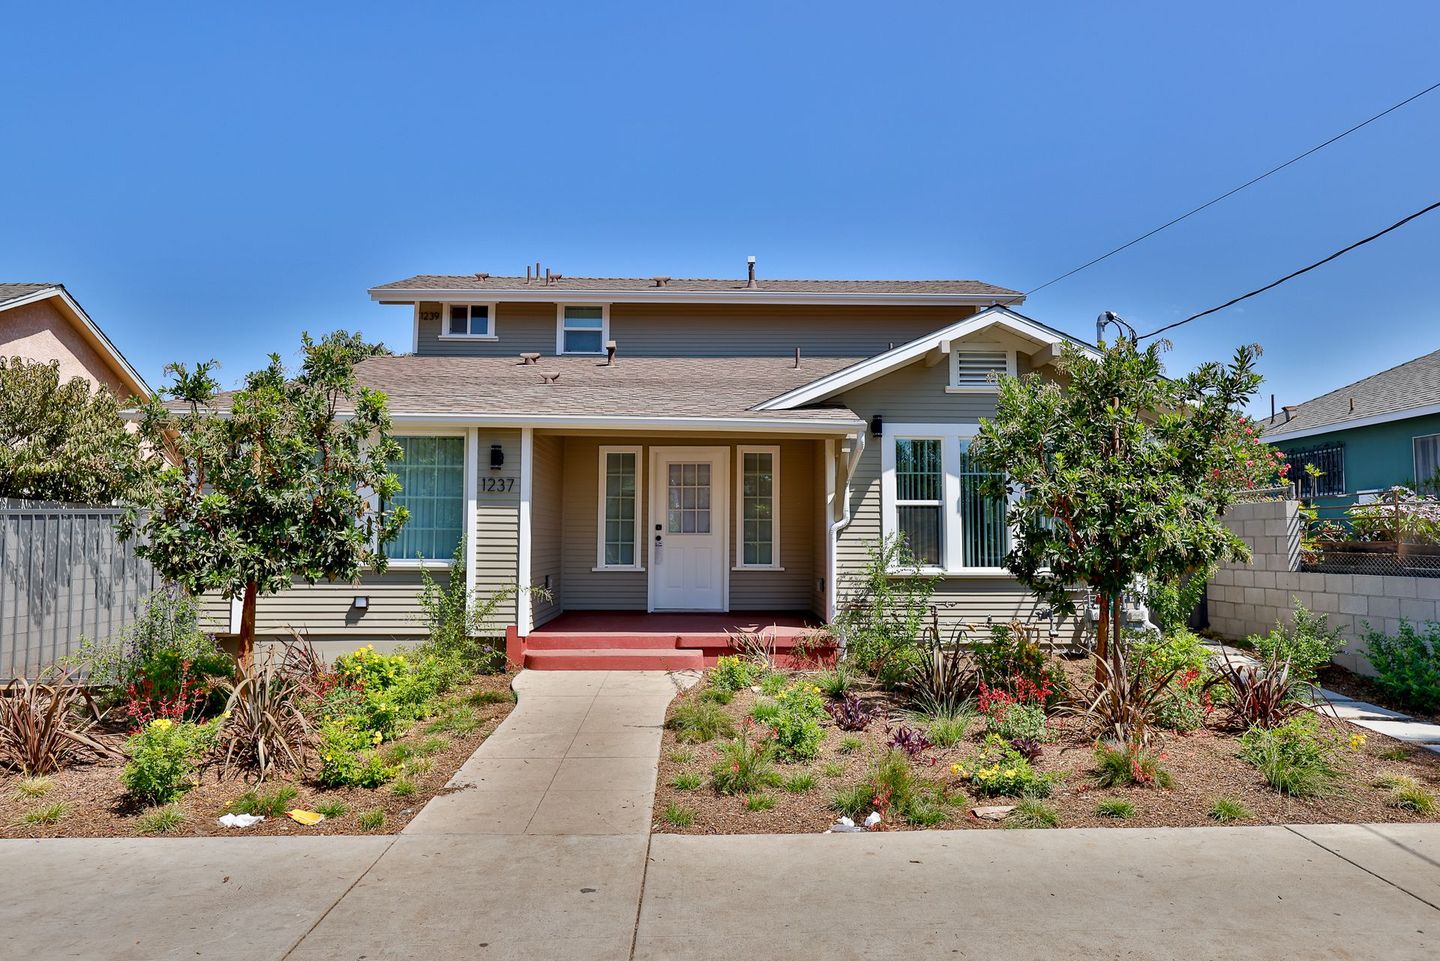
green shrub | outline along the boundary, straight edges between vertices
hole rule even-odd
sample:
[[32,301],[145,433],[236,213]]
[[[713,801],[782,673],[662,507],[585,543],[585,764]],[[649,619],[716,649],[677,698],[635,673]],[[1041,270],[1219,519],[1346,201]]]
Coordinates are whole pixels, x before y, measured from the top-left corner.
[[870,786],[866,781],[843,787],[837,790],[832,798],[831,807],[839,813],[854,819],[862,818],[872,808],[873,794]]
[[58,823],[68,811],[67,804],[58,802],[52,804],[33,809],[24,813],[20,819],[21,823],[27,825],[52,825]]
[[1059,813],[1054,807],[1037,797],[1026,796],[1019,799],[1014,810],[1003,821],[1006,828],[1026,829],[1038,829],[1057,828],[1060,823]]
[[345,804],[337,801],[320,802],[313,807],[315,811],[328,819],[336,819],[345,815],[348,810]]
[[687,764],[694,760],[695,756],[695,752],[688,749],[676,749],[670,751],[666,757],[673,762],[679,764]]
[[853,736],[847,736],[842,739],[838,749],[841,754],[852,754],[862,750],[864,742],[860,738]]
[[[428,639],[413,651],[417,660],[433,659],[432,671],[441,682],[441,690],[462,682],[477,673],[497,673],[505,669],[505,653],[502,645],[497,643],[496,615],[501,605],[519,593],[513,585],[482,596],[466,589],[465,544],[463,538],[457,546],[445,582],[438,584],[423,567],[420,573],[422,588],[418,599]],[[540,588],[530,588],[528,596],[534,599],[548,599],[550,593]]]
[[1289,627],[1280,622],[1267,634],[1249,638],[1263,659],[1290,660],[1292,673],[1305,682],[1313,682],[1319,669],[1327,664],[1345,645],[1339,629],[1330,627],[1327,614],[1315,614],[1296,601],[1293,614],[1293,624]]
[[1054,701],[1064,684],[1063,670],[1039,643],[1036,632],[1019,621],[1008,624],[995,624],[990,627],[990,640],[976,643],[971,650],[971,655],[979,681],[991,688],[1012,690],[1018,678],[1038,687],[1050,687],[1049,701]]
[[769,699],[762,699],[757,701],[750,711],[751,718],[760,723],[773,725],[779,716],[781,710],[779,705],[776,701]]
[[701,701],[722,705],[726,705],[730,704],[734,697],[734,692],[728,689],[711,686],[707,686],[698,696]]
[[677,705],[665,725],[675,732],[676,740],[682,743],[705,743],[717,737],[731,737],[734,733],[734,725],[729,715],[717,704],[708,701],[692,700]]
[[17,797],[38,798],[49,792],[54,786],[54,781],[50,777],[42,776],[21,778],[15,785],[15,793]]
[[921,656],[932,622],[931,598],[940,579],[924,573],[915,564],[902,534],[895,533],[870,546],[864,568],[842,592],[847,602],[830,633],[845,638],[848,659],[888,688],[898,685]]
[[1309,713],[1298,715],[1274,728],[1252,727],[1242,735],[1240,756],[1258,769],[1272,788],[1284,794],[1300,797],[1320,797],[1334,795],[1340,775],[1338,764],[1338,737],[1332,732],[1321,730],[1319,720]]
[[835,761],[825,762],[820,772],[827,778],[834,778],[843,777],[846,772],[846,768],[844,764]]
[[947,809],[949,798],[942,783],[919,776],[910,757],[904,751],[892,749],[878,759],[863,785],[869,796],[868,802],[885,817],[895,818],[919,826],[934,826],[948,820],[950,815]]
[[719,760],[712,766],[712,779],[717,790],[726,794],[748,793],[762,787],[777,785],[781,780],[773,765],[774,743],[766,739],[754,737],[748,728],[742,728],[740,734],[721,749]]
[[369,732],[353,718],[343,717],[324,722],[321,727],[319,748],[321,767],[319,782],[327,787],[356,786],[374,788],[394,778],[399,772],[398,766],[386,764],[376,749],[382,739],[378,732]]
[[1128,786],[1156,786],[1168,789],[1173,787],[1173,775],[1162,765],[1160,757],[1148,750],[1132,746],[1101,743],[1095,747],[1095,783],[1101,787]]
[[754,812],[760,812],[770,810],[774,807],[776,802],[774,797],[770,795],[758,792],[747,795],[745,805],[747,811]]
[[217,740],[221,720],[203,724],[172,721],[163,717],[153,721],[127,740],[124,748],[130,759],[122,772],[122,780],[130,794],[141,800],[152,803],[165,803],[173,800],[193,786],[199,763],[211,749]]
[[1377,786],[1389,790],[1390,796],[1388,803],[1390,807],[1410,811],[1417,814],[1426,815],[1433,814],[1437,808],[1436,797],[1411,777],[1396,775],[1388,775],[1378,780]]
[[1157,701],[1154,716],[1154,723],[1163,728],[1182,733],[1197,730],[1204,726],[1213,708],[1213,703],[1198,674],[1188,671],[1173,678]]
[[776,753],[779,758],[788,761],[812,760],[818,756],[824,732],[819,720],[826,713],[819,687],[801,682],[790,686],[778,693],[775,703],[777,710],[771,723],[775,730]]
[[358,817],[358,824],[361,829],[368,832],[378,830],[384,826],[385,822],[385,812],[381,809],[372,809],[361,813]]
[[785,689],[788,683],[788,678],[784,673],[776,671],[767,673],[762,677],[760,684],[761,692],[768,696],[775,696]]
[[417,787],[413,780],[406,777],[399,777],[391,785],[391,790],[392,794],[398,797],[407,797],[412,796],[416,793]]
[[1397,636],[1392,637],[1379,631],[1366,631],[1365,640],[1368,648],[1367,657],[1376,672],[1375,683],[1401,706],[1430,713],[1440,711],[1440,624],[1426,623],[1423,632],[1402,619]]
[[285,785],[263,793],[254,790],[246,791],[228,805],[228,810],[235,813],[276,817],[284,814],[288,805],[298,796],[295,787]]
[[1049,732],[1044,708],[1039,704],[1012,703],[998,706],[986,714],[986,732],[1008,741],[1026,739],[1042,742],[1050,740]]
[[836,664],[834,669],[820,674],[816,679],[816,683],[827,698],[839,700],[854,687],[854,679],[848,667],[843,662]]
[[1152,631],[1137,635],[1126,635],[1131,641],[1132,662],[1150,676],[1158,678],[1171,673],[1182,675],[1192,672],[1202,681],[1209,673],[1208,663],[1212,652],[1204,644],[1204,639],[1184,628],[1179,628],[1162,635]]
[[762,669],[760,665],[744,657],[736,655],[723,655],[718,658],[715,666],[710,673],[710,683],[712,687],[731,692],[752,686],[758,678]]
[[1227,822],[1250,819],[1253,815],[1241,802],[1232,799],[1224,798],[1217,798],[1212,803],[1207,813],[1210,818],[1218,822]]
[[976,715],[970,708],[945,713],[931,718],[926,728],[929,739],[936,747],[943,748],[953,747],[963,741]]
[[800,772],[791,776],[784,781],[783,787],[788,793],[797,794],[805,793],[813,789],[817,783],[815,776],[809,772]]
[[663,817],[666,822],[675,827],[689,827],[693,825],[695,819],[695,815],[693,810],[679,806],[673,802],[669,802],[663,813]]
[[1118,819],[1128,819],[1134,816],[1136,812],[1134,805],[1129,801],[1121,799],[1104,799],[1097,804],[1096,811],[1096,816]]
[[140,833],[152,835],[169,833],[183,824],[187,818],[183,812],[173,805],[155,808],[142,815],[137,819],[136,826]]
[[1062,776],[1055,772],[1043,773],[1036,771],[1029,761],[1004,739],[994,735],[988,735],[979,755],[951,765],[950,772],[967,780],[975,792],[982,796],[1019,796],[1048,797],[1055,783]]
[[694,772],[681,772],[672,777],[670,784],[674,789],[687,791],[699,788],[703,782],[701,775]]

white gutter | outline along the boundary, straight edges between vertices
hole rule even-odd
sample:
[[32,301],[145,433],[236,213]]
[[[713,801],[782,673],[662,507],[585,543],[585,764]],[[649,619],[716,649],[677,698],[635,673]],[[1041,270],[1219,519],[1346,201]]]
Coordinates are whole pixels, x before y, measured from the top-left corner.
[[[855,437],[855,443],[847,460],[845,482],[843,489],[841,516],[831,524],[828,530],[827,552],[829,557],[827,589],[827,603],[832,622],[838,609],[838,588],[836,572],[836,541],[840,532],[847,528],[853,519],[851,504],[852,494],[851,481],[866,446],[867,432],[862,429]],[[837,486],[831,472],[827,470],[827,493],[833,493]],[[840,652],[842,656],[845,648],[845,637],[840,637]]]
[[392,413],[390,419],[394,425],[421,424],[458,424],[504,428],[548,428],[650,431],[655,430],[705,430],[771,433],[848,434],[865,427],[864,422],[857,419],[843,421],[785,418],[636,416],[605,415],[601,416],[532,414]]
[[1377,424],[1393,422],[1440,413],[1440,403],[1436,403],[1394,411],[1306,428],[1301,428],[1291,431],[1280,430],[1268,431],[1262,435],[1262,440],[1271,443],[1341,431]]

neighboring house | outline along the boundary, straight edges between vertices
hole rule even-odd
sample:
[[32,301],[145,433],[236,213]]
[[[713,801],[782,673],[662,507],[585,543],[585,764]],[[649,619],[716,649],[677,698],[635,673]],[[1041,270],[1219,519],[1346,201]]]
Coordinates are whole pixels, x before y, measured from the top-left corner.
[[[1434,494],[1440,470],[1440,351],[1436,351],[1295,406],[1288,406],[1266,422],[1265,440],[1284,452],[1292,466],[1290,478],[1298,483],[1301,495],[1336,504],[1351,503],[1358,497],[1396,485],[1419,486]],[[1322,473],[1318,478],[1306,477],[1306,463]]]
[[61,284],[35,283],[0,283],[0,355],[21,357],[31,361],[58,362],[62,382],[77,376],[109,389],[121,403],[133,396],[148,397],[151,391],[139,374]]
[[362,384],[385,392],[405,461],[395,464],[411,519],[390,550],[390,571],[350,583],[303,587],[259,601],[258,630],[274,636],[292,626],[321,641],[415,635],[420,566],[442,571],[463,536],[470,586],[485,593],[513,584],[546,590],[501,609],[514,651],[527,648],[526,663],[621,664],[620,658],[584,660],[598,649],[660,647],[679,656],[624,665],[682,666],[733,628],[824,623],[836,615],[881,536],[902,531],[928,570],[940,576],[935,615],[947,636],[954,623],[1043,619],[1049,613],[1000,566],[1009,546],[1004,504],[985,496],[966,452],[982,418],[996,412],[995,374],[1045,371],[1072,338],[1003,306],[1024,300],[1017,292],[974,281],[882,281],[618,279],[541,276],[419,276],[373,288],[372,299],[414,311],[414,355],[367,359],[357,371]]

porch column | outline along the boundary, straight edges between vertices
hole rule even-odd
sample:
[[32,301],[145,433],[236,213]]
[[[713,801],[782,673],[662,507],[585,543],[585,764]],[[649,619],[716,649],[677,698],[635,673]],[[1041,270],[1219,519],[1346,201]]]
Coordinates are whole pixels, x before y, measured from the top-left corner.
[[465,571],[465,591],[467,624],[474,607],[474,593],[477,581],[478,549],[478,520],[479,516],[478,487],[479,431],[473,427],[467,430],[464,481],[465,511],[464,515]]
[[521,428],[518,533],[518,558],[516,610],[518,632],[523,637],[531,632],[533,625],[533,612],[529,592],[531,585],[531,510],[533,483],[533,452],[534,446],[533,427]]
[[837,594],[835,582],[836,570],[836,534],[835,530],[836,476],[837,470],[835,440],[828,438],[824,442],[825,506],[824,520],[825,552],[825,607],[823,614],[827,623],[832,623],[835,616]]

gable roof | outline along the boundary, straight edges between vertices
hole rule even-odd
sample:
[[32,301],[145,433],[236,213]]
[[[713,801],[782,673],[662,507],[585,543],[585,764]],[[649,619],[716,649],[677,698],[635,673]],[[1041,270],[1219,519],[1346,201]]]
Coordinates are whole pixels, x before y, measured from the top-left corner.
[[862,385],[918,360],[942,345],[994,327],[999,327],[1042,346],[1070,343],[1095,354],[1092,345],[1003,306],[993,306],[935,332],[844,368],[758,405],[756,410],[790,410],[828,398],[842,391]]
[[79,329],[82,335],[106,359],[125,386],[136,396],[147,397],[153,393],[145,381],[103,331],[88,315],[62,284],[12,282],[0,284],[0,312],[54,297],[61,306],[61,310]]
[[1276,441],[1420,416],[1440,412],[1440,349],[1292,407],[1287,418],[1283,412],[1266,421],[1269,429],[1265,436],[1266,441]]
[[382,303],[406,303],[422,300],[461,300],[468,297],[487,300],[552,301],[570,296],[585,296],[614,302],[648,302],[871,303],[992,304],[1000,301],[1020,303],[1024,296],[1017,291],[973,280],[856,280],[760,279],[752,289],[745,279],[557,277],[547,284],[542,277],[471,275],[420,275],[370,288],[371,298]]

